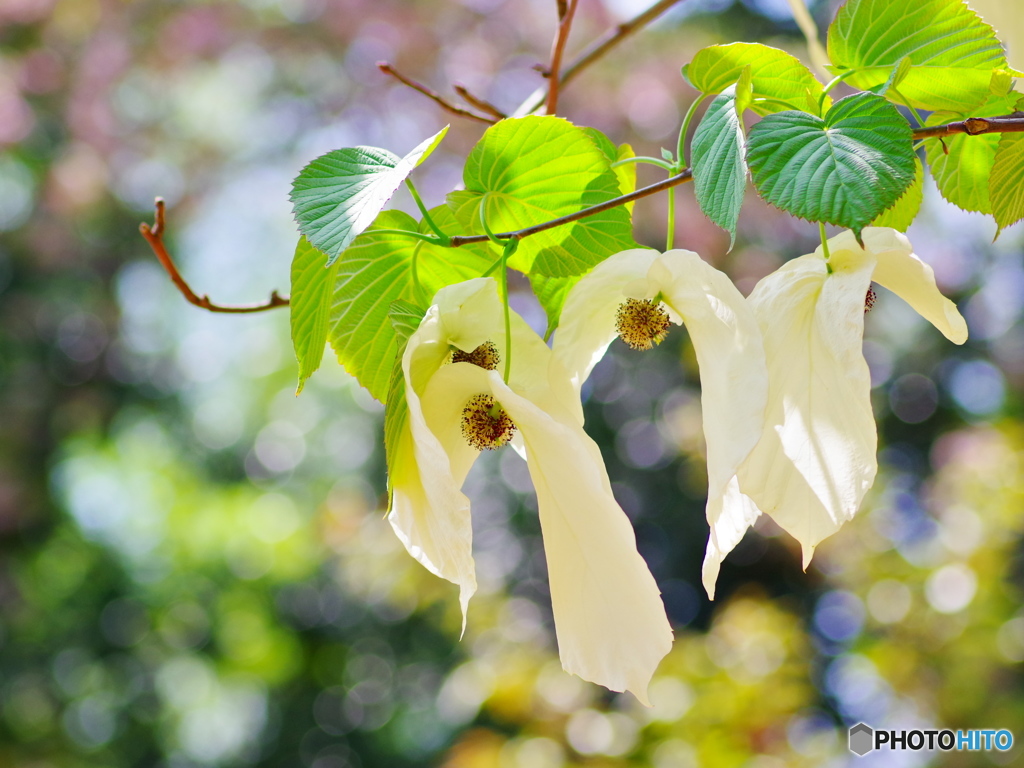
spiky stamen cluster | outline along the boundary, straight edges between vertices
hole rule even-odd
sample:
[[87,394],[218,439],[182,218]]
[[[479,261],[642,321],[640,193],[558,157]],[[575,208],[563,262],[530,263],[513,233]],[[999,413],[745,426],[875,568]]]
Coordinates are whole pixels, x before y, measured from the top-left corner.
[[496,370],[500,362],[500,357],[496,345],[490,341],[486,341],[470,352],[466,352],[457,348],[453,350],[452,363],[463,362],[467,362],[487,370]]
[[667,335],[670,325],[670,318],[663,304],[649,299],[642,300],[629,298],[620,306],[616,315],[616,329],[621,339],[634,350],[648,350],[662,342]]
[[462,432],[469,445],[479,450],[494,450],[506,444],[514,435],[516,427],[506,412],[495,401],[493,395],[479,394],[472,397],[464,408],[462,418]]
[[869,287],[865,297],[865,306],[864,310],[865,314],[873,309],[877,300],[877,295],[873,288]]

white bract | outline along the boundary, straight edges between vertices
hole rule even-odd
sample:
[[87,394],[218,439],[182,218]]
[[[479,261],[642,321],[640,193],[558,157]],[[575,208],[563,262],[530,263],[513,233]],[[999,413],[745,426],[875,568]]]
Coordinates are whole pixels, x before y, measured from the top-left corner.
[[491,395],[515,422],[537,495],[560,658],[564,670],[617,691],[629,690],[646,705],[648,684],[659,662],[671,650],[672,634],[657,585],[637,550],[632,526],[614,498],[598,446],[582,431],[583,416],[578,394],[561,362],[519,316],[512,314],[512,365],[508,385],[502,379],[503,363],[491,371],[468,362],[449,362],[454,348],[469,352],[488,341],[495,345],[502,362],[508,353],[501,302],[493,278],[480,278],[443,288],[409,340],[402,360],[409,416],[391,462],[392,510],[388,518],[410,553],[430,571],[459,585],[463,614],[476,587],[469,502],[460,489],[479,451],[469,445],[462,432],[463,409],[475,395]]
[[672,321],[687,327],[700,368],[701,395],[709,484],[706,510],[710,531],[704,570],[705,585],[712,598],[721,560],[736,546],[758,513],[737,478],[737,470],[761,437],[768,394],[768,377],[760,331],[750,306],[728,278],[689,250],[672,250],[662,254],[649,249],[633,249],[609,257],[578,282],[567,296],[554,346],[555,354],[566,364],[577,392],[616,335],[616,313],[626,299],[651,299],[665,303]]
[[[805,569],[817,544],[854,516],[875,478],[877,433],[870,400],[870,375],[862,350],[866,294],[873,280],[898,295],[954,343],[961,344],[967,339],[967,326],[954,304],[939,293],[932,269],[914,254],[907,237],[889,228],[867,228],[862,231],[863,249],[849,230],[828,240],[830,258],[826,263],[823,248],[788,262],[758,283],[748,300],[761,327],[768,364],[770,391],[764,434],[738,474],[740,485],[759,507],[801,543]],[[737,517],[737,526],[747,522]]]

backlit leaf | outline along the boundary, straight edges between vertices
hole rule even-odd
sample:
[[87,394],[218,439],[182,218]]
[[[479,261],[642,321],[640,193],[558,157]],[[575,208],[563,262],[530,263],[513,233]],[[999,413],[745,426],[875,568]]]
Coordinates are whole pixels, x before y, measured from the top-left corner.
[[[718,94],[737,82],[745,67],[750,67],[753,100],[750,108],[761,116],[785,110],[805,110],[820,114],[816,104],[822,92],[822,85],[807,67],[788,52],[757,43],[733,43],[706,47],[697,52],[692,61],[683,67],[683,75],[694,88],[706,94]],[[822,108],[828,109],[832,101],[826,97]]]
[[304,237],[300,237],[293,259],[291,270],[290,313],[291,335],[294,349],[299,365],[297,394],[302,391],[305,381],[318,369],[327,343],[331,302],[337,269],[337,263],[325,269],[325,255],[310,244]]
[[873,89],[885,83],[900,60],[908,56],[913,66],[898,87],[898,92],[915,108],[958,111],[982,103],[989,94],[993,70],[1009,69],[1003,48],[994,31],[962,0],[913,0],[907,3],[888,0],[849,0],[839,11],[828,32],[827,49],[836,74],[852,69],[857,71],[845,81],[861,89]]
[[993,214],[1000,231],[1024,218],[1024,135],[1017,133],[1006,133],[1001,136],[996,152],[989,181],[989,193]]
[[[620,180],[611,169],[609,159],[585,131],[558,117],[530,116],[503,120],[487,130],[469,156],[464,170],[465,191],[449,195],[448,202],[459,222],[474,233],[483,233],[479,211],[483,207],[488,225],[494,233],[521,229],[564,216],[620,196]],[[613,253],[634,247],[629,212],[621,205],[604,212],[524,238],[510,263],[512,267],[526,273],[533,271],[552,276],[567,276],[581,274]]]

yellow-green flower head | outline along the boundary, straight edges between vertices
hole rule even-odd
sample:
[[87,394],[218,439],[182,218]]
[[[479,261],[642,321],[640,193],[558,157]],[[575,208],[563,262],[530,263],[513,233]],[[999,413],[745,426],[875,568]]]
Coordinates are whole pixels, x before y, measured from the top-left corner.
[[[823,249],[790,261],[758,283],[748,300],[763,334],[769,374],[770,392],[763,436],[737,475],[741,486],[757,506],[802,544],[805,569],[817,544],[854,516],[875,478],[877,433],[870,400],[870,375],[862,350],[866,298],[873,281],[897,294],[956,345],[967,339],[967,325],[953,303],[939,293],[932,269],[915,255],[906,236],[890,228],[867,228],[862,231],[863,249],[849,230],[828,240],[829,260],[826,265]],[[716,576],[722,556],[709,554],[705,562],[705,583]]]
[[648,684],[660,661],[670,651],[672,634],[655,580],[636,549],[635,536],[628,519],[615,500],[598,446],[582,431],[583,415],[578,394],[563,364],[517,314],[511,315],[511,372],[506,385],[496,361],[508,359],[509,346],[505,336],[502,306],[494,279],[480,278],[443,288],[409,340],[402,360],[408,416],[391,463],[392,502],[389,520],[410,553],[430,571],[459,585],[463,614],[476,587],[469,502],[460,489],[481,448],[515,433],[513,444],[524,454],[537,495],[560,658],[565,670],[615,691],[630,691],[646,705]]
[[[656,344],[664,324],[650,311],[661,307],[671,322],[685,325],[692,341],[700,371],[702,409],[709,483],[706,513],[710,528],[708,555],[720,559],[735,546],[758,514],[737,477],[737,470],[761,437],[768,394],[768,377],[760,330],[750,306],[725,274],[708,265],[694,252],[676,249],[663,254],[649,249],[633,249],[611,256],[582,278],[567,296],[554,345],[555,354],[565,363],[577,392],[618,332],[622,313],[639,314],[639,321],[631,332]],[[712,597],[717,570],[706,586]]]

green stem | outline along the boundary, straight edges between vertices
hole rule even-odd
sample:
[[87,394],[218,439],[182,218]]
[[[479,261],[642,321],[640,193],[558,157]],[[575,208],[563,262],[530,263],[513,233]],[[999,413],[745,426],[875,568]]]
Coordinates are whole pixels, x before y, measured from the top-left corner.
[[414,294],[419,300],[424,301],[426,297],[423,294],[422,286],[419,280],[418,271],[418,266],[420,246],[418,245],[413,248],[411,263],[411,271]]
[[752,100],[751,104],[775,104],[783,106],[789,110],[798,111],[805,111],[790,102],[785,100],[766,97],[760,97]]
[[508,385],[510,376],[512,353],[510,310],[508,290],[508,260],[515,252],[518,246],[518,240],[510,239],[505,242],[503,250],[500,279],[504,308],[504,326],[506,343],[505,348],[505,358],[503,376],[504,383]]
[[411,180],[407,178],[405,182],[409,191],[422,214],[424,220],[440,239],[440,245],[446,247],[450,244],[450,239],[436,224],[430,215],[428,210]]
[[390,229],[385,229],[368,229],[365,234],[401,235],[406,236],[432,244],[446,246],[450,244],[442,241],[438,237],[408,230]]
[[667,198],[668,212],[667,221],[666,252],[673,249],[675,222],[675,188],[669,188]]
[[699,106],[710,94],[701,94],[701,96],[692,103],[685,116],[681,127],[677,143],[677,168],[683,168],[688,166],[685,144],[689,126]]
[[923,127],[925,123],[918,111],[910,104],[908,99],[901,94],[896,88],[891,88],[888,90],[901,100],[904,106],[912,113],[918,124],[918,127]]
[[827,240],[827,235],[824,222],[819,222],[819,232],[828,274],[832,274],[833,270],[830,261],[830,253]]
[[825,99],[829,92],[835,88],[840,83],[857,72],[857,69],[850,69],[837,76],[827,83],[824,87],[821,94],[818,99],[818,110],[821,111]]
[[626,158],[612,163],[610,167],[614,168],[631,163],[642,164],[640,163],[655,165],[671,173],[675,173],[675,165],[666,161],[657,158],[646,156],[637,156]]
[[[519,242],[517,238],[510,238],[503,240],[494,235],[486,220],[486,204],[489,193],[486,193],[481,201],[480,210],[480,222],[488,238],[494,243],[502,248],[502,255],[499,262],[500,266],[499,280],[503,302],[505,334],[505,361],[503,373],[503,379],[506,385],[509,381],[511,366],[512,348],[510,312],[508,289],[508,260],[517,250]],[[484,275],[489,274],[494,268],[493,264]]]

